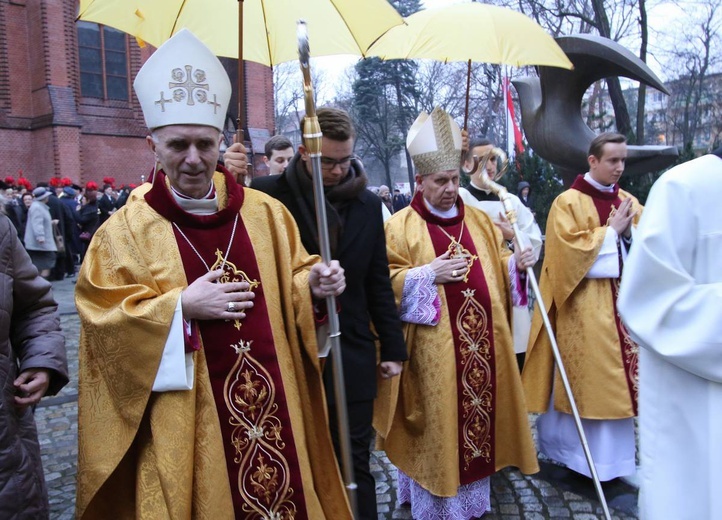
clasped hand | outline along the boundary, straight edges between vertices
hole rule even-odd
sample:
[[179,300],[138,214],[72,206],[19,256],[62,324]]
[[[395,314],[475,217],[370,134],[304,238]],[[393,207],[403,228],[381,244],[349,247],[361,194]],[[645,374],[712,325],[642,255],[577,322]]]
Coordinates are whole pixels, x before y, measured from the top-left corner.
[[608,223],[617,233],[620,236],[631,237],[631,228],[633,220],[637,213],[638,212],[632,210],[632,198],[625,198],[615,212],[609,219]]
[[13,382],[17,394],[14,398],[16,407],[22,411],[28,406],[36,405],[45,394],[49,386],[50,380],[50,375],[48,369],[36,368],[24,370]]
[[245,184],[245,179],[248,174],[248,159],[246,154],[246,150],[242,143],[235,142],[230,146],[229,146],[223,155],[224,165],[240,184]]
[[319,263],[313,265],[309,274],[309,283],[313,296],[318,299],[322,299],[333,296],[339,296],[346,288],[344,270],[336,260],[332,260],[329,264]]
[[515,249],[514,254],[517,267],[518,270],[523,271],[530,267],[533,267],[536,262],[536,259],[533,250],[531,246],[527,246],[526,248],[520,250],[519,246]]

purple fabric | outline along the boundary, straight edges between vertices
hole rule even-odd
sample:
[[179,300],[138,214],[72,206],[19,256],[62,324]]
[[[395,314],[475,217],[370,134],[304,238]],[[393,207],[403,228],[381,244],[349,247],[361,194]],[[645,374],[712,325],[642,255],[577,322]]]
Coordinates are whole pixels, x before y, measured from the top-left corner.
[[441,305],[435,281],[435,274],[429,265],[410,269],[406,274],[400,308],[400,317],[403,322],[425,325],[435,325],[439,323]]
[[398,475],[398,501],[399,505],[410,503],[412,518],[428,520],[467,520],[480,517],[490,510],[490,476],[459,488],[456,497],[440,497],[433,495],[401,471],[397,469]]
[[510,288],[512,299],[512,304],[516,307],[528,305],[528,283],[526,275],[526,272],[518,272],[516,262],[513,254],[509,259],[508,269],[510,277]]

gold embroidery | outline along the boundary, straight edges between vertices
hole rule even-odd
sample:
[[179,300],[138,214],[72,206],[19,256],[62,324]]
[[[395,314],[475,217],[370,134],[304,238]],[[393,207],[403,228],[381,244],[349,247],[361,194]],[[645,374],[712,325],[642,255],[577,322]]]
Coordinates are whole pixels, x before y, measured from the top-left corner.
[[274,383],[268,371],[251,356],[252,341],[240,341],[229,346],[239,355],[225,382],[224,389],[224,400],[231,414],[230,423],[234,428],[230,441],[235,451],[235,461],[240,467],[237,484],[239,492],[244,501],[242,508],[248,519],[294,519],[297,512],[295,504],[291,500],[295,493],[290,484],[290,467],[282,452],[286,446],[281,437],[283,426],[277,415],[279,407],[276,401],[276,391]]
[[[249,285],[249,292],[260,286],[260,282],[257,280],[251,280],[249,276],[243,271],[236,268],[235,264],[231,263],[227,258],[224,258],[223,253],[220,249],[216,249],[216,260],[209,270],[210,272],[221,268],[223,273],[217,282],[221,283],[242,282],[247,282]],[[234,320],[234,327],[239,331],[242,325],[241,320]]]
[[458,240],[447,232],[443,227],[437,225],[442,232],[451,240],[447,250],[450,254],[450,258],[455,259],[463,259],[467,265],[467,269],[464,275],[463,282],[468,284],[468,277],[471,272],[471,269],[474,261],[478,259],[478,256],[473,254],[460,243],[463,236],[464,228],[464,220],[462,222]]
[[240,354],[242,353],[249,352],[250,350],[251,345],[253,341],[247,341],[240,340],[238,343],[229,345],[234,349],[234,350],[236,354]]
[[457,326],[461,348],[461,363],[463,367],[461,379],[463,389],[462,394],[463,425],[462,430],[465,469],[469,468],[470,463],[480,456],[487,462],[491,461],[491,444],[492,426],[491,415],[493,406],[492,389],[491,345],[488,327],[488,318],[482,305],[474,298],[475,290],[468,289],[462,292],[465,299],[457,316]]

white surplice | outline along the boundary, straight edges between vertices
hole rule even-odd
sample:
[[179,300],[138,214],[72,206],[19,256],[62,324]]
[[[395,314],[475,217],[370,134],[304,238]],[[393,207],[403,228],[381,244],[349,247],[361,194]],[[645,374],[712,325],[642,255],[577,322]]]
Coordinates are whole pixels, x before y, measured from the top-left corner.
[[631,335],[640,344],[639,393],[639,411],[641,486],[639,502],[641,518],[648,520],[721,520],[722,515],[722,159],[711,154],[681,165],[664,174],[652,188],[623,273],[618,307]]
[[[517,217],[517,223],[519,230],[523,235],[522,241],[531,246],[537,261],[539,258],[543,244],[541,231],[531,212],[516,195],[509,193],[509,197]],[[512,332],[515,354],[524,353],[527,349],[531,325],[531,314],[526,305],[520,306],[514,305],[512,311]],[[494,201],[488,200],[477,201],[474,195],[464,188],[459,188],[459,196],[467,207],[472,207],[485,212],[496,224],[500,219],[499,215],[505,215],[506,213],[503,203],[499,200]],[[472,182],[473,186],[477,189],[489,193],[489,191],[477,186]]]

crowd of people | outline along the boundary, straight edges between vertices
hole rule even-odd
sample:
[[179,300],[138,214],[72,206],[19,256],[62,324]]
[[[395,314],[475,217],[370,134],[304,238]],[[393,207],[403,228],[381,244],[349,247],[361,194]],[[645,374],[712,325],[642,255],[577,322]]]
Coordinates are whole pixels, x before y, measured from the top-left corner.
[[35,187],[24,177],[6,176],[0,183],[0,201],[7,216],[14,226],[20,240],[43,277],[52,281],[75,276],[89,243],[98,227],[116,211],[124,206],[134,185],[122,186],[116,190],[114,178],[104,177],[101,190],[96,182],[91,181],[82,187],[75,184],[68,178],[51,177],[48,181],[38,182]]
[[[355,517],[339,471],[344,433],[349,434],[359,520],[377,519],[375,483],[368,464],[372,438],[398,469],[398,501],[410,504],[412,517],[469,520],[490,511],[490,476],[509,465],[527,474],[538,472],[537,450],[580,474],[591,476],[552,357],[550,333],[537,306],[531,320],[529,274],[541,255],[542,235],[529,208],[529,183],[520,183],[509,214],[492,182],[499,179],[501,156],[490,140],[470,140],[441,108],[420,115],[408,131],[406,145],[415,167],[415,190],[410,200],[384,185],[373,195],[363,165],[353,153],[357,133],[349,113],[335,108],[319,108],[320,167],[332,260],[322,263],[312,183],[314,153],[307,142],[295,149],[283,136],[269,139],[265,152],[271,175],[246,183],[248,160],[241,142],[229,147],[219,165],[218,151],[231,89],[227,73],[216,57],[186,29],[162,45],[142,67],[133,83],[149,130],[147,144],[157,166],[150,180],[133,191],[90,183],[82,190],[61,180],[36,186],[6,178],[4,209],[18,229],[0,242],[27,274],[14,283],[34,281],[39,301],[47,301],[47,281],[59,269],[69,275],[82,260],[75,297],[80,320],[77,518],[279,518],[350,519]],[[694,174],[694,166],[720,172],[719,153],[664,178],[649,200],[654,218],[644,221],[639,201],[618,187],[628,153],[624,136],[605,132],[591,141],[587,171],[553,202],[547,226],[540,288],[602,481],[631,476],[637,472],[634,418],[640,416],[643,471],[641,511],[649,518],[719,518],[712,486],[720,479],[705,454],[719,455],[714,443],[721,426],[707,415],[719,398],[718,275],[719,219],[681,218],[672,211],[671,184],[691,208],[714,203]],[[337,300],[348,425],[338,426],[332,359],[327,348],[328,298]],[[67,372],[62,362],[14,380],[34,398],[65,384]],[[180,66],[204,71],[203,95],[191,101],[171,94],[168,80]],[[685,456],[711,475],[684,488],[687,498],[675,496],[675,469],[685,467]],[[687,405],[703,439],[697,444],[689,442],[689,426],[676,424],[673,416]],[[23,494],[18,507],[34,514],[41,495]],[[527,412],[539,412],[537,446],[533,440]],[[14,333],[1,328],[0,347]],[[459,188],[463,173],[470,174],[470,185]],[[651,303],[637,307],[640,294]]]

